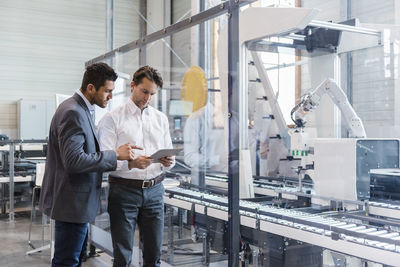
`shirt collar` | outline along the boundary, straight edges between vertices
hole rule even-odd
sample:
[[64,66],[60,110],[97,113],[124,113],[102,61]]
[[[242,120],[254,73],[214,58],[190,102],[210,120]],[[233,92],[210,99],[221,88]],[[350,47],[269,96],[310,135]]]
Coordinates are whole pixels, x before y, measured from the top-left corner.
[[[129,98],[127,102],[128,107],[130,108],[131,112],[135,114],[136,113],[141,114],[141,111],[139,107],[133,102],[131,98]],[[148,114],[150,106],[148,106],[148,107],[144,109],[143,113]]]
[[88,108],[90,113],[92,114],[93,113],[95,109],[94,105],[91,104],[88,100],[83,94],[79,88],[76,92],[84,101],[86,104]]

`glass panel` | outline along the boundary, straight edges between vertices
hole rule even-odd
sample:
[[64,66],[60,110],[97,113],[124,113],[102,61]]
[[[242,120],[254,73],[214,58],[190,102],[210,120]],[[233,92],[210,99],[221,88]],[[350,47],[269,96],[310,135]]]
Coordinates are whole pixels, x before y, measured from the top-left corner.
[[385,41],[380,45],[361,50],[353,51],[341,55],[343,74],[349,76],[350,71],[353,74],[352,79],[349,78],[341,83],[346,83],[348,94],[356,111],[364,123],[365,129],[368,137],[389,137],[399,136],[400,133],[398,129],[399,123],[397,113],[397,107],[396,102],[398,98],[396,89],[398,85],[399,75],[398,71],[399,61],[398,43],[400,31],[399,27],[391,28],[387,28],[382,25],[381,28],[384,34]]
[[[351,11],[362,2],[352,1],[352,6],[342,6],[351,1],[300,1],[303,7],[319,7],[323,10],[317,14],[307,9],[273,8],[259,10],[250,17],[259,16],[260,25],[268,25],[273,17],[293,18],[269,28],[245,27],[249,39],[239,41],[247,47],[240,58],[240,72],[232,77],[244,79],[238,95],[233,96],[232,107],[239,108],[239,114],[228,113],[228,47],[236,44],[227,41],[227,19],[226,15],[145,46],[146,63],[160,71],[164,84],[152,98],[151,105],[167,116],[172,145],[184,151],[175,158],[175,165],[167,174],[164,184],[165,223],[162,259],[172,265],[193,265],[217,263],[226,267],[229,250],[228,241],[228,155],[238,151],[240,159],[230,157],[231,166],[239,166],[240,192],[240,258],[243,263],[255,266],[321,266],[374,264],[396,265],[398,261],[398,224],[393,222],[399,205],[398,167],[399,155],[397,103],[398,97],[398,29],[393,25],[357,24],[364,28],[382,31],[381,38],[372,34],[356,33],[349,34],[338,25],[316,26],[312,19],[340,21],[349,18]],[[138,67],[139,53],[121,54],[111,60],[115,69],[130,76]],[[250,23],[248,12],[253,12],[251,7],[242,10],[240,23],[246,26]],[[102,228],[107,230],[107,215],[103,214],[96,223],[103,222]],[[260,1],[259,6],[279,5],[283,2]],[[110,246],[110,240],[96,233],[92,240],[104,238],[103,242]],[[229,139],[239,135],[241,141],[228,146]],[[125,85],[127,98],[131,95],[128,79]],[[357,253],[350,252],[347,246],[357,246]],[[137,252],[139,238],[136,232],[135,247]],[[393,2],[388,17],[396,7]],[[229,133],[229,122],[234,129]],[[343,246],[337,246],[339,239]]]
[[[167,176],[163,182],[165,189],[165,222],[162,260],[172,265],[211,263],[215,262],[226,265],[228,247],[227,224],[227,168],[228,162],[227,143],[228,134],[225,121],[227,109],[227,91],[221,92],[219,77],[220,73],[227,75],[224,71],[219,72],[218,38],[220,22],[227,20],[225,15],[207,22],[146,45],[140,53],[138,48],[127,53],[120,53],[106,61],[114,67],[121,79],[117,81],[112,100],[109,108],[114,109],[128,101],[131,94],[130,82],[134,73],[139,67],[139,58],[145,59],[146,64],[158,70],[163,79],[163,86],[151,98],[150,105],[167,116],[173,148],[179,148],[183,150],[175,159],[175,166],[166,172]],[[102,197],[102,212],[91,227],[94,234],[91,239],[95,244],[108,250],[112,249],[109,231],[109,216],[107,212],[107,203],[108,187],[104,185]],[[149,156],[152,148],[143,143],[144,151],[138,153]],[[135,235],[134,251],[138,251],[139,239],[137,231]],[[155,138],[161,138],[161,133],[154,131]],[[139,258],[134,256],[134,262]],[[225,53],[226,49],[220,50]]]
[[[302,7],[322,9],[313,19],[339,21],[352,18],[354,13],[361,18],[356,26],[381,32],[381,37],[358,32],[350,34],[339,25],[330,24],[330,30],[315,26],[293,31],[289,27],[248,43],[246,68],[248,72],[248,96],[249,144],[255,196],[249,202],[241,201],[242,206],[259,209],[261,234],[257,235],[241,230],[243,240],[246,234],[253,252],[264,254],[261,266],[333,266],[339,263],[351,266],[361,264],[390,264],[388,259],[379,259],[368,254],[368,248],[360,246],[358,255],[349,255],[348,250],[338,247],[330,241],[321,246],[318,240],[323,240],[326,236],[353,244],[372,243],[377,253],[389,253],[389,246],[395,248],[395,241],[376,237],[399,236],[399,230],[391,225],[393,215],[389,207],[398,207],[400,188],[397,182],[399,170],[399,136],[396,104],[399,78],[398,70],[399,60],[398,53],[399,27],[389,24],[371,24],[376,22],[393,23],[395,2],[375,3],[368,1],[301,1]],[[382,213],[365,208],[366,202],[375,207],[382,207]],[[295,232],[303,235],[297,240],[292,239]],[[305,238],[310,231],[320,236]],[[266,237],[270,241],[258,246]],[[279,232],[275,230],[276,225],[282,226]],[[292,14],[284,16],[294,18],[296,10]],[[396,251],[392,257],[400,256]],[[392,245],[383,246],[386,241]]]
[[[222,115],[220,91],[213,83],[218,77],[217,71],[214,66],[218,59],[213,42],[213,37],[217,34],[219,18],[177,33],[168,38],[149,44],[146,48],[146,63],[158,69],[163,77],[164,83],[163,87],[153,98],[152,105],[165,114],[168,118],[173,148],[182,148],[183,152],[175,158],[176,163],[173,169],[168,172],[164,185],[166,192],[164,200],[166,204],[166,221],[164,237],[165,251],[163,259],[171,265],[188,264],[199,264],[207,262],[225,262],[227,258],[226,254],[228,250],[226,228],[226,212],[214,219],[207,211],[210,207],[210,201],[202,201],[202,198],[216,199],[220,197],[226,203],[227,177],[227,156]],[[222,177],[219,182],[215,183],[215,174]],[[178,179],[181,187],[171,187]],[[222,208],[218,205],[218,211]]]

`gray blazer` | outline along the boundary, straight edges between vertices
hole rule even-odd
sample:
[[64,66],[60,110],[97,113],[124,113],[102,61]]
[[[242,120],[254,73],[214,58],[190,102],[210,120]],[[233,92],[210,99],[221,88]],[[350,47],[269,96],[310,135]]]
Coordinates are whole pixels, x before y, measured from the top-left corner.
[[94,124],[89,111],[84,101],[76,92],[72,97],[64,101],[58,108],[52,120],[50,128],[45,171],[42,186],[39,205],[42,212],[54,219],[66,222],[79,223],[93,222],[99,208],[102,177],[102,172],[115,170],[117,166],[116,152],[110,150],[100,152],[99,145]]

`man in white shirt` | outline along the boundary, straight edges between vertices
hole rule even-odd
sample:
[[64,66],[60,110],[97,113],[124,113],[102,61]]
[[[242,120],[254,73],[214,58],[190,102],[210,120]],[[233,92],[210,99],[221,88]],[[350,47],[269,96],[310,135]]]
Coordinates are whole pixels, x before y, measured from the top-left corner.
[[172,167],[174,163],[174,157],[167,157],[159,159],[159,163],[154,163],[149,156],[160,149],[172,148],[168,119],[164,114],[149,105],[151,98],[163,84],[160,74],[154,69],[148,66],[144,66],[135,72],[131,84],[131,96],[127,103],[106,114],[99,123],[99,137],[102,150],[110,149],[126,143],[144,148],[135,152],[135,159],[128,161],[118,161],[117,170],[110,173],[109,179],[110,187],[108,208],[113,246],[114,259],[113,266],[129,266],[131,262],[135,227],[137,222],[140,232],[140,238],[143,244],[143,266],[160,266],[163,230],[163,198],[164,188],[161,182],[164,178],[164,172]]

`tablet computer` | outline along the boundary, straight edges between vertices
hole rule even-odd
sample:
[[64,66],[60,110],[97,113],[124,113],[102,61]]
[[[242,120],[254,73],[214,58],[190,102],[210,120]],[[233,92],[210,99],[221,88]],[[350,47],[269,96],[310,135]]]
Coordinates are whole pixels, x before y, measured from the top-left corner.
[[150,156],[153,160],[153,163],[157,163],[158,161],[158,159],[169,156],[175,156],[179,154],[183,149],[179,148],[180,149],[161,149],[154,153]]

